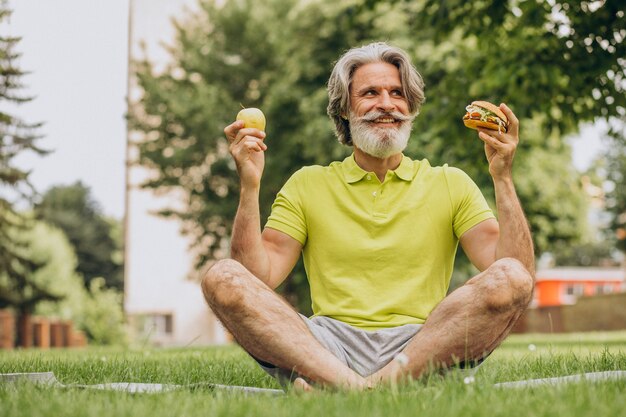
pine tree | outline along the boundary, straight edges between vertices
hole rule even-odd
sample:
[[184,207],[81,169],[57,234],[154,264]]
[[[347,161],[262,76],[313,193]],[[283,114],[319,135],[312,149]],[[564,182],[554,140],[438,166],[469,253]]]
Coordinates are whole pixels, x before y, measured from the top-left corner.
[[[18,344],[28,344],[28,337],[25,333],[28,317],[38,302],[44,300],[55,300],[59,298],[34,283],[31,274],[43,265],[29,259],[25,250],[25,243],[20,240],[20,232],[28,227],[28,220],[16,210],[15,205],[20,201],[29,199],[34,195],[34,190],[28,179],[29,172],[21,169],[14,164],[16,155],[29,151],[42,155],[47,153],[35,143],[41,138],[38,133],[41,123],[28,123],[8,113],[5,109],[31,101],[33,99],[20,93],[24,86],[21,81],[25,73],[15,64],[21,55],[15,51],[20,37],[0,36],[0,191],[0,267],[0,308],[12,307],[16,311],[18,318]],[[5,24],[11,13],[5,0],[0,5],[0,23]]]

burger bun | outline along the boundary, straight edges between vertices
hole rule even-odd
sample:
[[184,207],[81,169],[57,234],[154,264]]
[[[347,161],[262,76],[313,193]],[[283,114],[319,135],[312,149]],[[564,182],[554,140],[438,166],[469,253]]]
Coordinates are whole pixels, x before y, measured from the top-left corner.
[[492,123],[483,121],[468,119],[467,120],[463,120],[464,125],[469,128],[474,129],[478,129],[479,127],[492,130],[497,130],[499,129],[499,125],[495,123]]

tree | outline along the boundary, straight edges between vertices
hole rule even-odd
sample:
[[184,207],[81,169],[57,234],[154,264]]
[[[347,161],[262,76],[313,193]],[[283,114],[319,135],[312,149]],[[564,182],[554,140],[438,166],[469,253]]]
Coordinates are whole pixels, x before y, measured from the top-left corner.
[[[547,259],[553,264],[559,266],[563,265],[589,267],[593,266],[598,267],[618,266],[622,261],[617,247],[616,230],[611,229],[612,217],[611,208],[613,199],[611,194],[615,187],[611,180],[620,169],[616,166],[611,167],[611,173],[607,172],[608,164],[606,155],[599,155],[585,171],[581,179],[588,203],[587,217],[589,221],[588,230],[581,230],[583,235],[580,241],[573,243],[563,242],[550,246],[550,253]],[[609,149],[609,153],[614,155],[614,150]]]
[[[29,224],[22,215],[15,210],[15,206],[18,202],[30,199],[35,192],[28,180],[29,172],[23,170],[15,165],[15,157],[29,151],[42,155],[47,153],[36,144],[40,137],[37,132],[42,123],[28,123],[9,113],[5,109],[29,102],[31,98],[20,94],[20,90],[24,87],[21,80],[25,73],[15,64],[21,55],[15,50],[21,38],[0,35],[0,102],[2,106],[0,110],[0,185],[4,191],[0,198],[0,307],[14,307],[22,313],[21,317],[26,318],[26,314],[41,300],[54,299],[54,295],[48,293],[32,282],[31,275],[43,265],[30,259],[25,255],[24,244],[16,230],[23,232],[28,230]],[[12,14],[5,1],[0,1],[0,22],[4,22]],[[22,340],[22,334],[18,333],[18,341]]]
[[[263,219],[268,215],[272,200],[286,179],[302,165],[324,164],[347,155],[351,150],[337,144],[325,111],[327,100],[325,85],[333,62],[349,47],[384,38],[410,52],[427,85],[427,100],[418,119],[407,153],[414,158],[427,158],[434,164],[450,163],[466,170],[493,201],[493,191],[481,142],[460,123],[466,105],[473,99],[504,100],[523,120],[523,143],[519,150],[516,174],[520,183],[520,196],[528,210],[538,250],[556,242],[569,242],[580,238],[573,223],[583,220],[576,207],[582,200],[575,180],[561,181],[572,173],[568,146],[561,141],[562,134],[575,128],[577,119],[568,115],[547,117],[535,111],[547,108],[531,95],[562,93],[564,77],[576,78],[575,83],[583,83],[573,71],[547,70],[547,82],[533,83],[523,76],[523,70],[532,76],[543,74],[544,59],[519,61],[523,51],[549,52],[554,43],[535,45],[542,36],[536,25],[526,30],[523,23],[537,8],[527,1],[520,21],[511,12],[494,20],[478,34],[494,35],[483,39],[460,21],[458,30],[444,25],[425,5],[435,9],[439,3],[427,1],[317,1],[273,0],[262,4],[249,0],[235,0],[218,7],[213,1],[203,1],[198,14],[176,24],[177,38],[170,48],[171,60],[165,71],[157,73],[147,58],[136,64],[138,82],[143,94],[130,116],[131,127],[144,133],[145,140],[139,143],[140,163],[154,172],[146,187],[159,190],[176,189],[185,191],[183,210],[167,210],[161,214],[181,219],[198,252],[198,266],[225,255],[238,199],[238,180],[221,129],[234,119],[240,104],[262,108],[268,118],[266,165],[260,199]],[[303,270],[298,266],[285,290],[301,299],[306,290]],[[548,114],[581,106],[566,99],[561,107],[549,109]],[[522,31],[518,39],[506,31],[511,26]],[[565,228],[543,226],[554,226],[556,217]],[[606,107],[614,113],[618,108]],[[281,22],[280,26],[265,23]]]
[[615,256],[615,243],[613,239],[607,239],[599,241],[589,241],[571,246],[556,247],[554,251],[554,264],[560,266],[600,267],[617,266],[619,265]]
[[[23,322],[33,313],[50,317],[73,321],[78,328],[84,331],[91,342],[98,344],[124,344],[126,340],[124,326],[120,292],[110,288],[104,288],[104,278],[93,278],[88,289],[83,284],[83,278],[76,272],[77,257],[73,247],[63,231],[42,221],[34,221],[33,225],[26,233],[20,232],[28,259],[41,266],[28,274],[28,285],[20,285],[5,292],[0,290],[0,303],[2,303],[2,294],[8,293],[14,299],[10,305],[17,306],[18,321]],[[51,296],[44,299],[40,298],[33,302],[29,301],[42,292]],[[0,283],[4,280],[0,274]]]
[[27,242],[28,257],[43,265],[30,275],[30,280],[46,292],[54,295],[54,299],[41,301],[30,312],[66,319],[74,319],[79,315],[86,292],[82,284],[82,278],[75,272],[77,260],[74,250],[63,231],[46,223],[39,221],[34,221],[33,227],[21,237]]
[[577,129],[581,122],[594,120],[598,117],[623,117],[626,113],[626,99],[624,81],[626,46],[624,39],[626,35],[626,4],[616,1],[588,1],[560,0],[541,2],[530,0],[466,2],[460,0],[441,2],[433,0],[414,2],[399,0],[406,8],[411,17],[412,27],[428,33],[428,37],[442,43],[453,42],[454,48],[445,48],[441,58],[454,60],[458,63],[452,74],[466,87],[470,95],[486,95],[515,103],[516,112],[523,118],[536,116],[549,117],[545,122],[548,131],[555,129],[564,134]]
[[607,140],[610,142],[605,155],[606,165],[606,179],[609,184],[609,188],[606,198],[606,208],[610,216],[610,222],[609,226],[614,235],[610,237],[616,240],[616,245],[619,250],[626,254],[626,119],[622,119],[621,123],[612,123],[607,134]]
[[[141,153],[139,163],[153,170],[156,175],[143,186],[155,189],[182,189],[185,193],[184,210],[164,210],[160,214],[180,219],[183,223],[183,231],[195,240],[194,246],[198,249],[198,267],[215,257],[223,257],[226,253],[232,221],[232,214],[237,206],[238,183],[222,132],[226,122],[233,119],[243,103],[248,107],[264,107],[262,95],[278,78],[277,54],[275,41],[259,42],[259,39],[272,39],[277,35],[268,21],[283,21],[295,1],[274,0],[261,4],[248,0],[228,2],[221,8],[210,1],[201,3],[202,13],[176,25],[177,35],[176,47],[171,47],[172,61],[164,72],[156,73],[147,59],[136,64],[138,81],[143,93],[140,104],[131,110],[130,126],[145,133],[146,140],[138,144]],[[279,127],[274,124],[267,130],[278,131]],[[271,177],[272,168],[266,171]],[[284,123],[288,123],[288,118],[282,118]]]
[[[394,2],[402,7],[410,17],[411,26],[425,41],[416,42],[416,57],[426,57],[418,66],[426,65],[426,83],[435,88],[428,96],[431,104],[420,117],[425,117],[430,125],[438,125],[431,132],[446,132],[457,138],[464,136],[461,125],[445,126],[447,107],[460,107],[467,96],[506,101],[522,121],[522,141],[515,168],[518,191],[532,228],[538,256],[545,251],[553,252],[557,261],[573,262],[571,249],[579,245],[589,248],[584,215],[586,206],[579,182],[579,175],[571,168],[564,136],[577,130],[580,123],[601,117],[623,119],[625,114],[624,75],[625,36],[624,5],[617,2],[590,2],[566,1],[544,2],[526,1],[486,2],[434,1],[410,2],[401,0]],[[440,155],[470,173],[483,188],[489,183],[478,159],[481,153],[478,145],[468,144],[465,148],[426,136],[419,146],[427,150],[426,155]]]
[[121,290],[123,286],[123,264],[118,254],[122,242],[114,240],[114,225],[102,215],[101,209],[91,196],[89,188],[80,182],[67,186],[55,186],[47,190],[35,207],[38,218],[47,222],[63,230],[75,249],[78,261],[75,269],[84,279],[85,288],[89,288],[91,282],[94,278],[103,277],[107,286]]
[[[5,109],[29,102],[32,98],[20,94],[20,90],[25,87],[20,79],[26,74],[15,64],[21,55],[15,50],[21,38],[16,37],[0,36],[0,101],[2,105],[0,112],[0,183],[13,190],[12,198],[27,197],[32,195],[32,187],[28,181],[29,173],[15,166],[13,161],[18,155],[29,151],[42,155],[47,153],[35,143],[41,138],[36,131],[41,127],[42,123],[28,123],[19,118],[8,113]],[[8,216],[15,214],[13,207],[13,202],[9,196],[1,196],[0,202],[5,210],[4,214]],[[12,12],[8,8],[5,1],[0,1],[0,22],[6,21]],[[7,224],[9,220],[3,218],[1,224]]]
[[[15,200],[32,197],[33,190],[28,180],[29,173],[15,166],[14,160],[19,155],[29,151],[42,155],[47,153],[35,143],[41,138],[37,133],[42,123],[28,123],[19,118],[8,113],[5,109],[29,102],[32,98],[21,95],[20,91],[24,86],[20,79],[26,74],[15,64],[21,55],[14,50],[21,38],[4,36],[0,36],[0,102],[2,106],[0,113],[0,182],[6,190],[12,190],[6,195],[0,195],[0,233],[13,222],[12,218],[19,218],[14,208]],[[8,8],[5,1],[0,1],[0,22],[6,21],[12,12]],[[6,235],[1,235],[0,244],[5,241]]]
[[10,215],[4,215],[12,222],[5,226],[6,238],[3,244],[2,252],[0,252],[0,261],[3,267],[0,271],[0,308],[11,308],[15,310],[17,320],[17,346],[30,346],[30,341],[27,331],[30,317],[38,304],[47,301],[59,301],[62,297],[37,280],[35,275],[45,267],[48,259],[37,259],[30,251],[30,241],[26,235],[32,231],[31,227],[23,224],[27,219]]

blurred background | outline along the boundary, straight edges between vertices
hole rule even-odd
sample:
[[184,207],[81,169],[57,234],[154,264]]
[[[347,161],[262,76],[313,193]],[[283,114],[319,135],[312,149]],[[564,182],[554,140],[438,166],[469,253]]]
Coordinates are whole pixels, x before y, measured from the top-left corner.
[[[509,105],[521,121],[521,138],[514,173],[520,199],[532,229],[538,263],[537,285],[531,307],[519,323],[516,332],[559,332],[626,329],[626,284],[623,252],[626,248],[626,84],[625,5],[617,1],[580,1],[280,0],[112,0],[108,2],[77,0],[1,0],[0,13],[0,347],[100,344],[182,346],[226,343],[230,339],[204,303],[198,283],[201,272],[215,260],[228,256],[229,238],[238,196],[238,179],[222,131],[242,106],[262,108],[267,118],[268,147],[261,199],[263,220],[276,193],[291,174],[304,165],[325,164],[349,154],[351,149],[338,145],[325,112],[327,101],[325,85],[334,62],[347,48],[382,39],[407,50],[426,83],[426,101],[416,122],[406,155],[460,167],[474,179],[493,206],[493,191],[481,142],[461,122],[465,106],[476,98]],[[310,312],[308,284],[301,264],[279,290],[305,314]],[[460,251],[450,289],[456,288],[476,272]]]

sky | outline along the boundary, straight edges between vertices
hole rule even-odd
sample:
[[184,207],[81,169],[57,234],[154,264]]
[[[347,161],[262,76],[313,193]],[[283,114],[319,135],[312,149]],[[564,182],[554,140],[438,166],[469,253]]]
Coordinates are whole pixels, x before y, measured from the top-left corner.
[[[39,145],[54,151],[46,157],[22,156],[16,161],[21,167],[32,169],[31,179],[37,190],[43,192],[53,185],[68,185],[80,180],[91,188],[93,196],[107,215],[122,219],[124,212],[124,187],[126,126],[124,118],[126,108],[128,37],[128,0],[9,0],[9,5],[14,11],[7,28],[5,22],[1,32],[23,37],[17,48],[22,54],[19,64],[22,69],[31,73],[22,79],[27,86],[26,93],[35,99],[19,107],[15,112],[29,122],[46,122],[41,131],[44,136]],[[159,39],[163,40],[173,33],[168,16],[181,10],[184,4],[193,5],[195,0],[135,0],[136,20],[133,30],[135,42],[142,38],[149,40],[148,56],[158,59],[165,59],[165,51],[156,44]],[[583,129],[580,138],[572,140],[574,147],[573,157],[576,168],[585,169],[600,147],[600,139],[597,130],[589,126]]]
[[[18,67],[30,73],[21,80],[27,87],[24,92],[35,99],[9,111],[29,122],[44,122],[39,145],[51,150],[52,154],[42,157],[31,154],[20,155],[15,162],[18,166],[31,170],[30,180],[40,193],[56,185],[70,185],[79,180],[91,189],[91,194],[105,215],[122,220],[125,208],[125,186],[126,108],[129,32],[129,0],[8,0],[13,13],[8,24],[2,23],[1,33],[22,37],[16,49],[23,54]],[[125,311],[163,307],[163,288],[168,288],[167,294],[189,289],[182,283],[193,271],[188,241],[180,235],[178,223],[155,216],[155,211],[176,201],[176,195],[159,198],[135,186],[129,199],[125,297]],[[196,4],[196,0],[133,0],[132,50],[135,57],[144,57],[139,48],[140,41],[146,41],[148,58],[162,63],[168,55],[160,44],[171,39],[174,32],[170,16],[185,14],[185,8]],[[130,173],[131,183],[138,184],[146,175],[138,168],[133,168]],[[188,296],[172,298],[189,300]]]
[[54,152],[44,157],[25,155],[16,161],[21,167],[31,169],[31,181],[40,193],[54,185],[68,185],[80,180],[92,189],[94,198],[101,206],[105,214],[119,218],[123,215],[124,203],[125,100],[127,79],[128,3],[124,0],[99,1],[91,0],[58,0],[54,1],[10,0],[8,5],[14,10],[8,25],[8,34],[23,37],[16,50],[23,53],[18,66],[29,73],[22,80],[27,87],[24,92],[35,99],[20,106],[15,112],[28,122],[44,122],[39,145]]
[[[16,50],[22,54],[18,66],[28,73],[22,80],[25,85],[24,94],[34,98],[10,111],[30,123],[44,122],[39,145],[53,152],[43,157],[29,153],[20,155],[16,161],[16,165],[32,171],[29,179],[40,193],[55,185],[69,185],[79,181],[90,187],[93,197],[106,215],[121,219],[124,213],[124,194],[126,127],[125,123],[128,67],[129,0],[9,0],[9,7],[14,11],[9,21],[3,23],[2,33],[21,37]],[[160,43],[173,35],[169,16],[183,13],[186,4],[196,4],[191,0],[134,0],[133,49],[135,56],[143,56],[139,51],[139,40],[147,41],[149,57],[160,62],[168,58]]]

